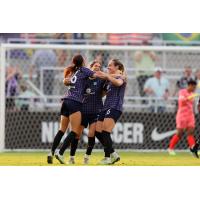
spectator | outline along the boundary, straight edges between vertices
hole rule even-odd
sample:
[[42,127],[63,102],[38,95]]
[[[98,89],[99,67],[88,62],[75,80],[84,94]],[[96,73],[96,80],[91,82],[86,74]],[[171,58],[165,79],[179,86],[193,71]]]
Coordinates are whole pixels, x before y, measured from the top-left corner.
[[[134,59],[136,71],[136,75],[139,89],[139,93],[141,97],[144,97],[145,95],[143,88],[144,88],[144,85],[147,79],[153,76],[153,72],[155,68],[156,62],[158,59],[156,54],[152,51],[136,51],[134,55]],[[147,43],[143,43],[144,45]],[[143,102],[144,104],[144,101]]]
[[73,33],[73,40],[74,42],[72,43],[77,44],[85,44],[85,40],[84,42],[85,38],[85,34],[83,33]]
[[15,102],[13,97],[17,96],[18,94],[18,87],[19,81],[22,76],[22,74],[18,67],[8,66],[7,65],[6,72],[6,103],[6,108],[10,110],[14,110],[15,108]]
[[97,62],[101,63],[102,68],[105,69],[107,65],[109,57],[109,53],[107,51],[103,51],[99,52],[100,51],[94,51],[93,54],[94,52],[93,56],[94,54],[94,60],[99,61]]
[[165,101],[168,99],[169,95],[169,82],[166,78],[162,76],[162,69],[158,67],[155,69],[154,77],[149,78],[145,83],[144,87],[144,91],[149,97],[158,98],[158,100],[157,101],[153,100],[152,101],[150,104],[151,105],[150,110],[152,112],[156,112],[156,108],[158,113],[164,112],[166,108]]
[[67,51],[65,50],[57,50],[57,66],[64,67],[66,66],[68,61],[68,56],[69,58]]
[[[197,69],[195,73],[195,79],[197,83],[197,87],[195,92],[199,94],[200,94],[200,87],[199,89],[200,83],[200,69]],[[199,110],[198,105],[199,107],[198,102],[199,102],[199,98],[196,98],[195,101],[195,113],[198,113]]]
[[72,34],[70,33],[57,33],[52,37],[57,40],[61,40],[62,41],[57,41],[54,43],[59,44],[71,44],[71,42],[67,40],[72,40]]
[[186,88],[188,84],[187,85],[188,80],[189,80],[194,77],[192,75],[192,70],[191,66],[185,66],[184,71],[184,73],[182,77],[178,80],[176,84],[178,89],[178,90]]
[[[197,69],[195,73],[195,80],[197,81],[197,85],[200,85],[200,69]],[[198,93],[200,93],[200,89],[198,87],[197,90],[198,88]]]
[[20,87],[21,90],[19,94],[17,99],[15,101],[17,108],[22,111],[29,111],[30,107],[32,107],[33,109],[34,105],[34,98],[36,95],[32,92],[29,90],[28,89],[26,85],[25,84],[21,84]]
[[[48,67],[51,68],[56,66],[57,64],[57,59],[56,55],[54,51],[50,49],[39,49],[41,50],[36,50],[33,56],[29,73],[30,80],[32,80],[34,71],[36,71],[37,86],[41,89],[42,89],[41,86],[40,77],[42,70],[44,67]],[[54,78],[54,71],[51,69],[43,70],[43,91],[40,92],[42,92],[46,95],[52,95],[53,90]]]
[[95,43],[95,44],[106,45],[108,44],[108,34],[106,33],[93,33],[92,37],[93,35],[93,40],[97,41]]

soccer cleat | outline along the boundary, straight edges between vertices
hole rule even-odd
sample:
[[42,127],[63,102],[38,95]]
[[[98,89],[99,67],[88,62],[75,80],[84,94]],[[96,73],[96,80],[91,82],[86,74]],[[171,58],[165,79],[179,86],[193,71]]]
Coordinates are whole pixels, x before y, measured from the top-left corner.
[[192,153],[194,157],[199,158],[198,151],[199,144],[197,143],[191,148],[190,149],[190,150]]
[[168,149],[168,151],[169,155],[174,156],[176,155],[175,151],[172,149]]
[[74,156],[70,156],[70,158],[68,162],[68,164],[75,164],[75,160]]
[[106,157],[100,161],[100,164],[103,165],[108,165],[112,164],[110,156],[109,158],[107,157]]
[[86,154],[85,153],[83,163],[84,165],[88,165],[89,163],[89,156]]
[[116,162],[120,161],[120,156],[115,152],[111,154],[111,160],[112,164],[116,163]]
[[53,156],[51,152],[50,152],[47,157],[47,163],[49,164],[53,164]]
[[55,153],[55,157],[61,164],[65,164],[64,157],[64,156],[59,154],[59,152],[57,152]]

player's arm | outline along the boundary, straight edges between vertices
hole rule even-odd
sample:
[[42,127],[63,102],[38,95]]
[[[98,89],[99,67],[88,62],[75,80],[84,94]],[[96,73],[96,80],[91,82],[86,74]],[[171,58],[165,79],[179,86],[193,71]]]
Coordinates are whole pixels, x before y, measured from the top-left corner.
[[63,83],[65,86],[69,86],[71,83],[71,78],[65,78],[63,79]]
[[64,75],[63,84],[67,86],[69,86],[71,83],[71,78],[73,73],[72,72],[72,68],[68,67],[67,66],[64,70]]
[[96,77],[110,81],[113,85],[118,87],[122,85],[124,83],[123,79],[119,78],[118,79],[114,77],[113,77],[110,75],[104,72],[99,71],[94,74]]
[[122,78],[116,78],[109,75],[107,75],[107,80],[108,80],[114,85],[118,87],[120,87],[124,82]]

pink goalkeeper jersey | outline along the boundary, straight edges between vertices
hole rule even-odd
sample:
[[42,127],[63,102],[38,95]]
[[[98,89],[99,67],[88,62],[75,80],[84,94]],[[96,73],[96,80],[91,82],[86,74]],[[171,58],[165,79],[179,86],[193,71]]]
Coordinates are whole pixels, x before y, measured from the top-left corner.
[[194,116],[194,112],[193,107],[194,99],[190,100],[186,99],[194,93],[192,92],[188,92],[187,89],[182,89],[179,91],[178,104],[178,108],[177,117],[190,117]]

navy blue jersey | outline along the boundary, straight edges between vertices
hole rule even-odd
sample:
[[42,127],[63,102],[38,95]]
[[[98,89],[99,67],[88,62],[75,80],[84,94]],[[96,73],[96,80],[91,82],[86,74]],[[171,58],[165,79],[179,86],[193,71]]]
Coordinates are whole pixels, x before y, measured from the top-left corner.
[[96,78],[97,79],[91,79],[93,80],[88,79],[85,90],[85,96],[83,102],[82,112],[85,114],[97,113],[101,112],[102,106],[103,108],[102,94],[103,88],[105,81],[104,81],[100,79]]
[[82,103],[83,101],[85,89],[87,83],[88,77],[92,77],[95,72],[94,72],[89,69],[85,67],[82,67],[78,70],[77,70],[71,78],[71,83],[69,87],[68,93],[66,94],[64,98],[74,100]]
[[[126,82],[125,82],[120,86],[119,87],[115,86],[110,82],[107,82],[106,87],[107,94],[106,97],[103,108],[103,110],[108,110],[106,109],[112,108],[116,110],[122,111],[122,108],[124,100],[125,90],[126,86]],[[117,77],[118,80],[121,77]],[[123,78],[122,80],[124,81]]]

